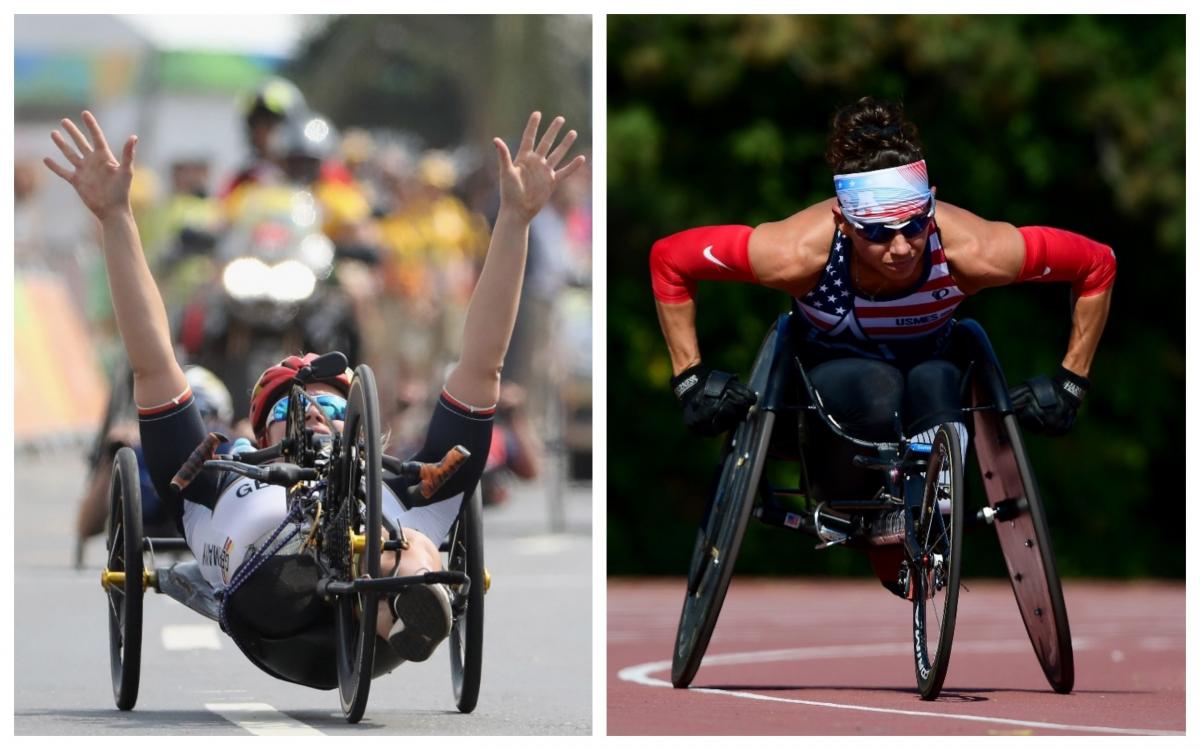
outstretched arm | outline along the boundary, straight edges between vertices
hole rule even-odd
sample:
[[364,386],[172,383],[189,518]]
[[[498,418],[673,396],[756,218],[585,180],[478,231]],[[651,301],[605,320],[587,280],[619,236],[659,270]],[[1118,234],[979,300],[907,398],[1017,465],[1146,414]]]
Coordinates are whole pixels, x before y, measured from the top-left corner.
[[500,373],[515,323],[527,255],[529,224],[546,203],[558,185],[583,164],[584,156],[577,156],[563,167],[558,168],[577,136],[573,129],[551,150],[565,120],[556,116],[534,148],[542,113],[535,112],[529,117],[515,160],[501,138],[493,139],[499,163],[500,208],[483,268],[469,304],[465,322],[461,357],[447,379],[446,390],[452,398],[466,405],[481,409],[492,408],[499,399]]
[[85,110],[82,119],[91,137],[90,141],[69,118],[60,123],[73,142],[73,147],[57,129],[50,136],[71,168],[64,167],[50,157],[43,160],[46,166],[73,187],[82,201],[101,223],[103,251],[113,306],[121,338],[134,374],[134,398],[140,409],[151,409],[169,404],[187,392],[187,381],[174,356],[165,307],[145,259],[129,200],[137,138],[131,135],[125,142],[120,163],[114,156],[95,117]]

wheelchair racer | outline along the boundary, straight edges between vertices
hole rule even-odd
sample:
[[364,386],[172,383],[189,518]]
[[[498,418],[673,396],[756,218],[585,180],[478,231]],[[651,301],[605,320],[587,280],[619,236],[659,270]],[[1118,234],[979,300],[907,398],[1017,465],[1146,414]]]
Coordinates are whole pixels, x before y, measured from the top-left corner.
[[[1057,436],[1069,431],[1089,386],[1090,368],[1108,315],[1117,261],[1111,248],[1066,230],[989,221],[935,198],[915,126],[906,119],[900,104],[866,97],[839,110],[833,118],[826,153],[836,195],[782,220],[753,227],[730,225],[695,228],[660,239],[651,248],[650,267],[658,317],[669,351],[674,375],[671,384],[689,429],[699,435],[716,435],[741,422],[757,396],[736,378],[702,361],[696,334],[694,290],[698,280],[742,281],[778,289],[792,296],[798,353],[827,410],[850,434],[868,440],[895,441],[894,414],[899,413],[905,436],[929,443],[938,423],[956,422],[965,451],[966,431],[961,418],[961,369],[949,358],[954,312],[965,297],[987,288],[1028,281],[1072,283],[1073,303],[1072,331],[1060,369],[1051,377],[1037,376],[1012,391],[1021,424],[1034,431]],[[812,440],[813,492],[823,498],[861,497],[879,486],[875,472],[850,467],[854,448],[844,440]]]
[[[148,267],[128,201],[138,137],[129,136],[117,161],[92,113],[82,113],[90,139],[68,118],[61,123],[71,142],[57,130],[50,134],[69,166],[46,157],[45,166],[73,186],[82,202],[100,221],[104,257],[119,331],[134,375],[134,394],[145,457],[160,498],[184,534],[206,580],[219,591],[256,544],[261,544],[287,514],[285,488],[204,472],[179,495],[170,488],[171,478],[207,433],[193,394],[174,355],[163,301]],[[572,129],[554,146],[565,120],[555,117],[539,141],[540,112],[529,117],[515,159],[501,139],[493,139],[499,165],[500,208],[482,271],[466,315],[461,358],[449,374],[417,460],[436,461],[457,443],[466,446],[472,456],[426,507],[406,509],[397,501],[394,489],[385,486],[384,516],[401,528],[411,546],[398,558],[387,550],[381,554],[381,568],[403,576],[441,569],[439,546],[456,517],[463,497],[478,481],[488,452],[493,416],[500,391],[500,373],[515,320],[525,262],[529,224],[560,183],[584,163],[581,155],[560,166],[577,135]],[[378,631],[403,659],[426,660],[451,629],[449,595],[442,585],[412,586],[380,609]],[[263,373],[253,390],[251,423],[260,448],[282,439],[291,375],[318,355],[291,356]],[[350,376],[346,373],[307,386],[306,425],[320,434],[342,429]]]

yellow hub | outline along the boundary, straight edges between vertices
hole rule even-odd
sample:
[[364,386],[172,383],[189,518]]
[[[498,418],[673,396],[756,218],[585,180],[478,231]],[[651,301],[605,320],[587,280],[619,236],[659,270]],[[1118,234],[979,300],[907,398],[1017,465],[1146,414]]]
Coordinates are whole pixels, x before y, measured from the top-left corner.
[[484,574],[483,585],[485,594],[489,591],[491,583],[491,578],[490,573],[486,567],[484,569]]
[[[101,588],[107,591],[111,586],[124,587],[126,579],[126,575],[124,571],[111,571],[104,569],[101,574]],[[153,571],[144,568],[142,575],[142,587],[143,591],[150,587],[157,587],[157,581],[156,576]]]

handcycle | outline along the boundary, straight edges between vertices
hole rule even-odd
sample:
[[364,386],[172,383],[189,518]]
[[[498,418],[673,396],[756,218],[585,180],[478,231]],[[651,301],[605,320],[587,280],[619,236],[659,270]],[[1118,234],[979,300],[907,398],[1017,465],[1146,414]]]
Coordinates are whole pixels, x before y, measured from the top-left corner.
[[[986,504],[973,513],[966,509],[962,450],[957,432],[949,423],[938,426],[931,444],[913,443],[897,430],[897,442],[866,442],[848,434],[825,409],[794,349],[792,312],[774,322],[756,357],[748,383],[759,399],[728,439],[692,555],[672,663],[672,685],[687,688],[699,669],[721,610],[742,540],[752,515],[764,523],[817,537],[819,548],[903,545],[903,560],[893,585],[913,602],[913,647],[917,685],[922,700],[937,699],[947,674],[956,621],[964,529],[992,526],[996,531],[1020,613],[1043,673],[1055,692],[1070,693],[1074,680],[1073,654],[1065,605],[1041,499],[999,363],[983,329],[973,319],[957,322],[951,348],[964,370],[964,386],[970,394],[963,410],[985,489]],[[877,493],[869,498],[822,501],[814,496],[803,454],[810,419],[821,420],[835,436],[864,450],[853,458],[853,465],[881,470],[884,478]],[[765,469],[768,459],[784,461],[799,471],[799,487],[773,487]]]
[[[403,462],[383,454],[380,444],[380,416],[374,375],[366,364],[354,369],[343,432],[323,437],[305,426],[303,385],[344,371],[347,359],[336,351],[299,370],[292,383],[284,438],[273,446],[234,457],[212,457],[221,435],[209,434],[172,481],[182,488],[202,470],[226,471],[286,487],[289,515],[262,547],[239,566],[224,589],[217,591],[202,575],[195,559],[155,568],[155,553],[189,550],[184,538],[144,538],[136,454],[127,447],[117,453],[110,487],[106,566],[100,577],[108,602],[111,675],[116,706],[130,711],[136,703],[140,677],[143,594],[148,589],[167,595],[220,625],[255,665],[273,677],[323,690],[338,689],[343,713],[349,723],[358,722],[364,713],[372,679],[395,669],[403,661],[376,632],[379,598],[416,584],[441,583],[451,587],[452,630],[449,638],[452,682],[457,708],[465,714],[474,710],[478,699],[482,667],[483,605],[490,578],[483,564],[482,513],[478,489],[465,493],[461,509],[441,547],[445,570],[404,577],[380,573],[380,553],[388,549],[402,555],[407,543],[401,531],[381,516],[382,482],[385,470],[414,482],[405,501],[409,506],[425,504],[469,455],[458,445],[438,463]],[[276,554],[292,537],[305,537],[298,554]]]

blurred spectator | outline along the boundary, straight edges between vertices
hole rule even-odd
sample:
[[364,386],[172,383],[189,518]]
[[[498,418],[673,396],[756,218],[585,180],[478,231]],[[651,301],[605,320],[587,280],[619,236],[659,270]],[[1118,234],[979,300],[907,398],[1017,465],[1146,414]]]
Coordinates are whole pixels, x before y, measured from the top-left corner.
[[210,168],[207,158],[199,156],[177,158],[171,165],[171,191],[160,208],[162,246],[154,251],[154,256],[160,259],[157,273],[165,302],[171,308],[184,305],[199,289],[213,278],[216,272],[213,249],[222,227],[221,205],[209,194]]
[[290,116],[299,116],[307,107],[304,97],[297,87],[288,80],[280,78],[271,78],[254,91],[244,96],[240,107],[245,121],[247,142],[251,151],[248,161],[219,192],[222,200],[240,186],[248,182],[257,182],[277,173],[278,168],[270,153],[270,143],[276,128]]
[[462,321],[490,235],[485,218],[471,211],[452,192],[458,173],[447,153],[430,150],[414,165],[405,152],[393,146],[381,158],[382,183],[387,191],[379,226],[384,250],[382,277],[386,292],[378,310],[384,322],[378,337],[381,366],[395,372],[407,372],[418,378],[429,378],[446,361],[458,354]]
[[20,268],[38,264],[40,256],[45,252],[45,240],[42,214],[35,198],[41,184],[42,166],[19,158],[14,161],[14,255],[16,266]]

